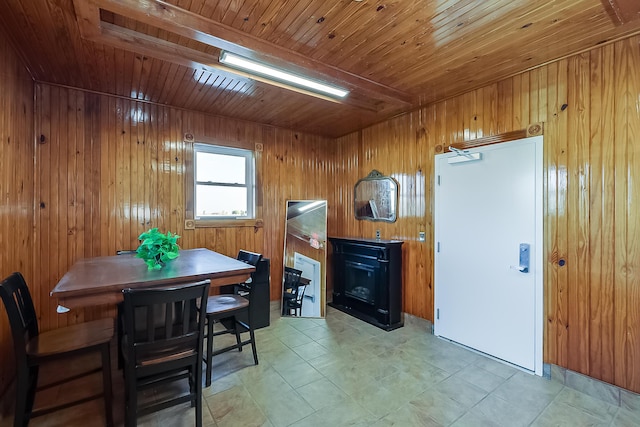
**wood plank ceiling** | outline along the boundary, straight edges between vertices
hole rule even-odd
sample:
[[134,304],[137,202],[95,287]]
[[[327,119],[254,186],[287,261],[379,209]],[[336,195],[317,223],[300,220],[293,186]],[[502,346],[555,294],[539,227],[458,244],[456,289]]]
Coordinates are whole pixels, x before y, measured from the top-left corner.
[[[332,137],[341,136],[425,104],[456,95],[573,53],[632,34],[640,32],[637,6],[626,0],[223,0],[144,0],[3,0],[0,5],[0,24],[15,45],[36,80],[299,130]],[[217,62],[221,48],[260,59],[299,73],[350,89],[350,94],[341,102],[322,99],[261,82],[233,72]]]

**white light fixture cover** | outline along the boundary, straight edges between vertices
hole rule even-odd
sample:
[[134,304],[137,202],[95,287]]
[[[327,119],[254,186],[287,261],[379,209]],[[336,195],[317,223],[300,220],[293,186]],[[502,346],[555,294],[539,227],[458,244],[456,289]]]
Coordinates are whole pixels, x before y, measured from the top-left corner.
[[244,70],[303,88],[341,98],[345,97],[349,92],[346,90],[318,82],[277,69],[247,58],[242,57],[226,51],[222,51],[220,57],[219,61],[230,66]]

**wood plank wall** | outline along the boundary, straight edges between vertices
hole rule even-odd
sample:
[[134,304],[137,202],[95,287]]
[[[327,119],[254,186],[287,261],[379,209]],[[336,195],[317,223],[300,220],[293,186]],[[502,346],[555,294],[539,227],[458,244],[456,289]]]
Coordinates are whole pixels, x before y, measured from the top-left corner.
[[[261,252],[272,261],[271,300],[279,300],[286,199],[328,199],[328,235],[373,237],[379,228],[383,238],[404,239],[404,311],[433,320],[432,188],[433,156],[440,145],[523,128],[530,122],[545,121],[545,225],[546,253],[545,286],[546,322],[544,360],[640,392],[640,343],[638,246],[640,218],[636,213],[638,202],[640,114],[637,101],[640,90],[640,38],[634,37],[550,64],[346,136],[335,141],[292,131],[43,84],[36,84],[35,139],[44,143],[9,146],[2,134],[2,170],[8,179],[23,181],[2,192],[12,210],[3,210],[0,233],[24,246],[20,249],[4,247],[2,268],[5,273],[20,269],[25,271],[36,300],[43,330],[114,313],[105,307],[58,315],[48,293],[74,260],[84,256],[108,255],[135,246],[138,233],[154,225],[182,234],[181,245],[186,248],[204,246],[234,256],[241,247]],[[182,141],[184,131],[233,141],[261,139],[264,180],[262,195],[264,228],[243,227],[184,230],[184,145]],[[400,187],[399,219],[394,225],[353,220],[353,184],[375,168],[398,179]],[[31,90],[28,75],[7,46],[0,44],[2,87],[9,95],[0,100],[1,131],[30,137]],[[5,318],[0,317],[2,361],[10,343]],[[416,241],[420,230],[428,233],[425,243]],[[1,379],[7,376],[3,362]]]
[[[0,251],[0,277],[4,278],[14,271],[21,271],[27,280],[33,279],[33,258],[31,250],[33,245],[33,156],[34,149],[33,132],[33,82],[29,73],[8,43],[4,34],[0,32],[0,190],[2,199],[0,206],[0,240],[2,247]],[[0,308],[0,358],[2,365],[0,372],[0,396],[3,394],[13,374],[11,369],[5,369],[5,366],[12,367],[14,362],[10,330],[4,308]]]
[[[28,150],[21,146],[19,151],[5,145],[1,147],[4,181],[13,190],[19,175],[8,177],[13,169],[27,172],[23,194],[9,194],[18,198],[14,202],[28,202],[27,223],[18,222],[18,207],[2,217],[2,234],[11,237],[12,226],[19,225],[21,244],[33,253],[3,249],[3,271],[26,270],[40,320],[41,329],[46,330],[91,319],[115,315],[108,306],[72,311],[61,316],[55,312],[56,302],[49,298],[49,291],[78,258],[116,254],[116,250],[137,248],[137,236],[144,230],[155,226],[181,234],[180,244],[182,248],[206,247],[234,257],[240,248],[256,251],[271,259],[271,300],[280,300],[286,199],[325,198],[333,186],[328,159],[322,157],[333,140],[241,121],[225,119],[167,107],[38,83],[35,87],[36,101],[35,112],[36,145],[30,133]],[[263,143],[263,152],[257,156],[263,170],[263,183],[258,202],[263,205],[264,227],[201,228],[196,230],[184,230],[184,184],[185,132],[217,138],[223,141],[254,141]],[[16,120],[16,132],[32,132],[33,121],[24,129],[17,127],[24,124],[15,112],[22,103],[15,103],[1,116],[3,120]],[[11,351],[6,319],[1,318],[3,356]],[[22,87],[14,76],[8,80],[8,95]],[[33,83],[29,80],[27,100],[33,100]],[[10,364],[2,363],[2,379],[7,375]],[[29,120],[33,119],[33,103],[26,107]],[[25,242],[21,235],[34,236],[34,242]],[[22,102],[23,94],[17,93],[10,98]],[[22,265],[35,258],[35,267]],[[35,178],[32,164],[36,162]],[[35,230],[33,224],[35,200]],[[13,132],[12,122],[7,130]]]
[[[524,128],[528,123],[545,122],[544,156],[545,168],[545,319],[544,360],[640,393],[640,72],[640,37],[633,37],[549,64],[534,70],[450,99],[338,139],[340,186],[329,207],[341,206],[346,213],[329,234],[370,237],[380,228],[383,238],[403,239],[404,311],[433,321],[433,170],[436,151],[452,143]],[[352,185],[374,168],[397,179],[400,186],[399,219],[394,225],[353,220]],[[426,243],[417,242],[418,232],[424,230],[427,234]]]
[[[206,247],[233,257],[242,248],[262,253],[271,260],[272,280],[271,299],[280,300],[285,212],[286,199],[326,196],[329,178],[325,161],[311,154],[321,152],[332,140],[245,122],[214,117],[192,112],[38,83],[36,87],[37,111],[36,130],[44,136],[45,143],[37,145],[36,200],[36,245],[38,252],[39,292],[43,328],[51,328],[113,314],[108,307],[72,311],[64,315],[55,314],[55,303],[48,294],[72,263],[79,258],[115,254],[116,250],[137,248],[137,235],[152,226],[180,234],[181,248]],[[264,227],[240,227],[184,229],[185,132],[228,141],[260,141],[264,148],[258,159],[262,162],[263,178],[262,193],[259,201],[263,206]],[[300,176],[310,177],[303,181]]]

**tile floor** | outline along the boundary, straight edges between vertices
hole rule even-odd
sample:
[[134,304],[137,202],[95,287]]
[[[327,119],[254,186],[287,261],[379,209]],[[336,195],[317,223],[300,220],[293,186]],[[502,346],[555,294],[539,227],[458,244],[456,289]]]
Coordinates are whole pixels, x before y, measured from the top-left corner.
[[[260,364],[254,367],[250,351],[224,353],[214,359],[214,383],[204,390],[204,426],[377,426],[640,426],[640,396],[557,368],[553,376],[561,379],[548,380],[525,373],[427,334],[428,323],[409,317],[404,328],[386,332],[329,307],[326,319],[279,318],[278,312],[272,312],[271,326],[256,331]],[[30,426],[99,426],[103,421],[102,400],[93,402],[34,420]],[[139,426],[193,426],[194,410],[186,404],[143,417],[139,421]],[[123,425],[123,396],[121,375],[114,373],[115,415],[116,425]],[[98,376],[68,390],[59,390],[40,397],[42,401],[101,385]],[[563,384],[581,385],[584,393]],[[9,425],[11,420],[3,419],[2,425]]]

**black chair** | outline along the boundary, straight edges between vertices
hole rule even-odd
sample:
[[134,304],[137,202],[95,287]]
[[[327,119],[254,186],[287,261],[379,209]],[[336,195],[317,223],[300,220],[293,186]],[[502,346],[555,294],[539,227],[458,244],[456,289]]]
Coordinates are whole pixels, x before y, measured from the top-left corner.
[[[124,327],[123,322],[123,303],[119,302],[116,307],[117,311],[116,318],[116,329],[117,341],[118,357],[118,361],[117,365],[118,369],[122,369],[124,362],[123,357],[122,346],[121,348]],[[137,254],[137,250],[117,250],[115,255],[133,255]]]
[[[109,318],[78,324],[40,333],[35,310],[29,290],[22,275],[16,271],[0,283],[0,295],[7,312],[13,338],[16,369],[16,402],[14,418],[14,427],[26,427],[32,418],[80,404],[99,398],[104,398],[105,410],[105,419],[107,426],[113,426],[112,409],[112,391],[110,357],[110,343],[113,337],[113,319]],[[53,387],[101,371],[103,375],[103,389],[102,393],[59,405],[33,410],[35,395],[37,391]],[[38,382],[39,367],[45,362],[63,359],[67,361],[69,357],[93,352],[101,354],[101,367],[39,387]]]
[[137,254],[137,251],[135,250],[117,250],[116,253],[116,255],[130,255]]
[[290,314],[301,316],[302,303],[304,296],[304,290],[306,289],[306,285],[301,283],[301,279],[302,271],[289,267],[284,266],[284,278],[282,312],[283,315],[292,315]]
[[[207,348],[205,361],[206,365],[206,387],[210,386],[212,378],[212,364],[213,356],[235,349],[241,352],[244,345],[251,344],[255,364],[258,365],[258,360],[250,307],[252,296],[252,279],[250,278],[246,283],[234,285],[235,289],[234,294],[226,294],[210,296],[207,302]],[[230,333],[236,335],[236,344],[215,350],[213,348],[213,337]],[[237,259],[245,262],[256,267],[262,258],[262,254],[240,250]],[[216,322],[222,325],[225,329],[214,332],[214,326]],[[241,333],[249,332],[249,339],[241,341]],[[245,322],[238,318],[242,315],[249,321]]]
[[[170,287],[123,290],[124,302],[124,325],[123,348],[125,383],[125,426],[136,426],[138,416],[189,401],[196,410],[196,426],[202,426],[202,361],[205,313],[203,301],[207,298],[210,280],[195,283],[175,285]],[[138,402],[138,391],[184,379],[188,380],[190,391],[176,396],[170,395],[161,400],[142,405]]]

